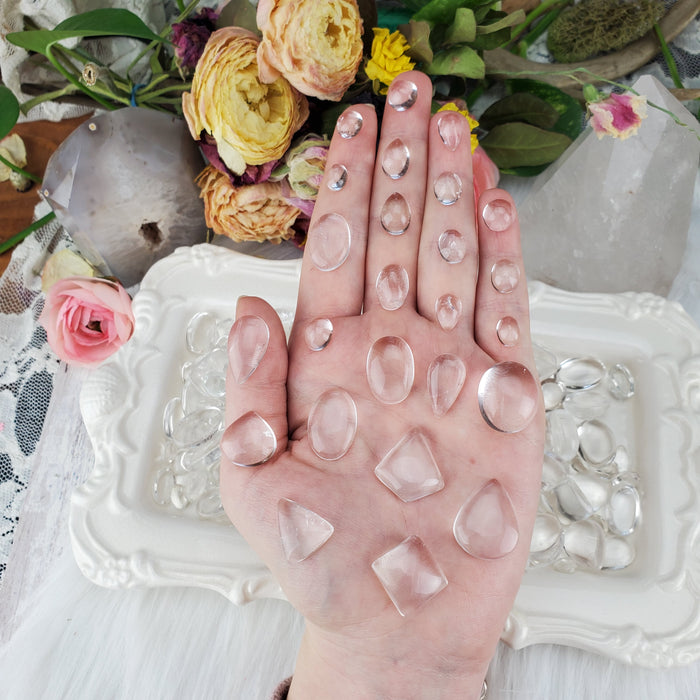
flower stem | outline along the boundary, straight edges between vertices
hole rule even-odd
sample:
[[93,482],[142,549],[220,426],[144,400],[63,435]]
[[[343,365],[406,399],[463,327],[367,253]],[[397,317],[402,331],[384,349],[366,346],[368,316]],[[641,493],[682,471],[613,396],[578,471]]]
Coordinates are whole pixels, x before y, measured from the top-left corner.
[[[512,34],[513,40],[517,39],[527,28],[536,19],[556,5],[561,3],[563,0],[543,0],[537,7],[527,14],[524,21],[519,25],[515,27]],[[570,4],[571,0],[566,0],[563,4],[565,5]]]
[[53,100],[68,95],[74,94],[80,91],[79,88],[72,84],[69,84],[60,89],[38,95],[23,103],[20,106],[22,113],[26,115],[33,107],[43,102]]
[[0,244],[0,254],[4,253],[11,249],[22,241],[33,232],[42,227],[54,219],[56,215],[52,212],[51,212],[40,219],[39,219],[23,230]]
[[7,159],[0,154],[0,162],[8,167],[12,170],[20,174],[36,183],[41,183],[41,178],[38,177],[24,170]]
[[683,89],[684,87],[678,69],[676,62],[672,55],[664,36],[658,23],[654,23],[653,27],[660,44],[662,54],[669,70],[670,75],[676,88]]

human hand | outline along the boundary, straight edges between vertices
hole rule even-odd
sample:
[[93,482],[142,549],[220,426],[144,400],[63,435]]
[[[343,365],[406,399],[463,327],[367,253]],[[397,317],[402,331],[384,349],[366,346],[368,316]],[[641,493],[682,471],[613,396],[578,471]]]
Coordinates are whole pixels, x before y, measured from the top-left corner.
[[[468,123],[460,114],[442,113],[430,118],[431,84],[425,75],[412,71],[395,80],[388,97],[403,102],[411,82],[418,89],[414,105],[400,111],[387,105],[375,158],[377,123],[372,107],[357,104],[344,113],[346,129],[362,118],[361,129],[349,139],[334,134],[304,256],[296,315],[288,346],[277,313],[262,299],[241,297],[229,342],[230,367],[227,379],[227,430],[222,441],[221,494],[229,518],[274,574],[290,601],[308,621],[289,698],[476,698],[524,572],[538,500],[543,449],[544,419],[530,342],[527,293],[514,206],[508,194],[497,189],[483,193],[475,216]],[[408,571],[390,597],[371,564],[413,535],[405,545],[415,555],[428,555],[440,570],[428,573],[403,560]],[[419,451],[394,465],[404,488],[403,500],[378,479],[374,469],[402,439]],[[280,533],[280,506],[283,524],[290,513],[308,524],[297,531],[300,542]],[[399,202],[382,222],[384,202],[398,191],[410,209],[410,224]],[[426,461],[426,445],[441,474],[418,475],[413,469]],[[396,180],[382,171],[383,162],[394,175],[404,169],[406,153],[394,139],[407,147],[408,169]],[[339,164],[348,170],[342,189],[328,187],[339,178]],[[495,365],[506,371],[484,389]],[[308,554],[326,535],[324,521],[333,526],[332,536]],[[386,266],[391,266],[386,285],[376,283]],[[324,346],[326,322],[331,321],[332,333]],[[401,278],[409,284],[403,304]],[[317,403],[331,389],[331,398]]]

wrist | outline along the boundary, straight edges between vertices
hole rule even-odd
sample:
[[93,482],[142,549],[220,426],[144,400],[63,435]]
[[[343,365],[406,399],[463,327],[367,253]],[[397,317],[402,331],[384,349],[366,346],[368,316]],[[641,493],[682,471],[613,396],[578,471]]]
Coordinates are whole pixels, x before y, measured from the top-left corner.
[[324,700],[329,697],[339,700],[451,700],[457,697],[467,700],[478,700],[482,697],[483,681],[489,662],[471,663],[465,656],[434,653],[429,637],[422,638],[419,648],[407,640],[408,635],[399,635],[395,638],[346,640],[339,641],[320,631],[306,628],[287,700]]

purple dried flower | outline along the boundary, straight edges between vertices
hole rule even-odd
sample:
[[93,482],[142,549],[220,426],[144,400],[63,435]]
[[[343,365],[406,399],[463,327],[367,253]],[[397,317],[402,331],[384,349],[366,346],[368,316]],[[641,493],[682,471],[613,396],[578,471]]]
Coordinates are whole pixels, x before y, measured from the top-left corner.
[[216,28],[215,24],[219,15],[213,8],[204,8],[196,14],[182,22],[173,24],[171,38],[173,43],[178,64],[183,71],[189,71],[194,69],[210,36]]

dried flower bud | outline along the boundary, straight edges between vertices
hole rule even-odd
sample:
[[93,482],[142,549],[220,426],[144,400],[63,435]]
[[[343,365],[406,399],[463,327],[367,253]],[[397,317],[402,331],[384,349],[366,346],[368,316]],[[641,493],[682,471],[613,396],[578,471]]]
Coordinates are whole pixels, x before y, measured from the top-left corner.
[[89,87],[94,86],[100,77],[102,72],[102,69],[94,63],[89,62],[84,65],[81,77],[84,83]]

